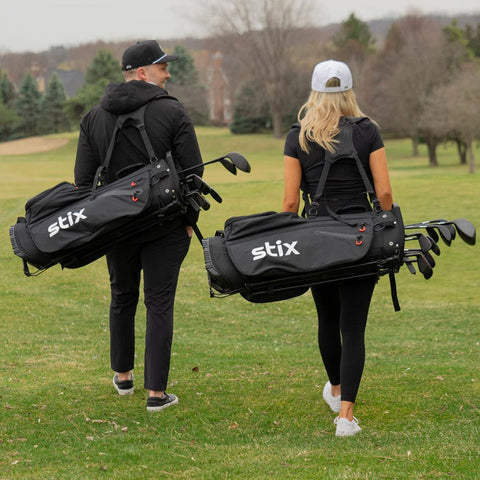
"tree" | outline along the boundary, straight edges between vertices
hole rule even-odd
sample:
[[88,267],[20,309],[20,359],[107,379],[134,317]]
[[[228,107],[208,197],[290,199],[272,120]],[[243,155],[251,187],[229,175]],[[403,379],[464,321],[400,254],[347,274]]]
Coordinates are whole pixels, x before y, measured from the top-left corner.
[[178,59],[168,64],[168,68],[172,78],[169,80],[169,84],[176,85],[194,85],[198,84],[198,72],[195,66],[193,58],[185,47],[181,45],[175,45],[172,55],[178,55]]
[[41,109],[42,123],[42,133],[56,133],[69,130],[69,122],[66,114],[64,110],[66,99],[66,94],[63,86],[57,74],[53,74],[49,80],[45,94],[43,98]]
[[15,89],[7,74],[0,69],[0,102],[7,107],[11,108],[14,106],[14,102],[16,97]]
[[38,135],[40,131],[40,112],[41,94],[38,89],[37,84],[29,72],[23,80],[15,106],[16,113],[20,118],[18,129],[19,136],[26,137]]
[[426,100],[436,87],[446,83],[454,74],[457,67],[456,54],[450,55],[449,45],[439,25],[425,17],[412,15],[403,18],[393,24],[387,36],[384,48],[378,57],[377,64],[373,66],[369,83],[375,86],[375,97],[371,99],[371,105],[376,114],[376,118],[385,130],[399,137],[412,138],[413,154],[418,156],[419,122]]
[[192,57],[186,48],[181,45],[176,45],[172,53],[180,57],[168,65],[171,78],[168,82],[167,87],[170,94],[178,98],[185,107],[194,124],[199,125],[204,125],[208,123],[209,116],[206,87],[199,83],[199,76]]
[[437,88],[426,102],[424,112],[420,118],[419,127],[420,132],[425,136],[429,151],[430,165],[437,165],[435,150],[437,144],[445,140],[452,140],[456,142],[458,149],[461,163],[467,163],[468,158],[471,173],[475,172],[475,161],[473,147],[473,141],[480,139],[480,119],[478,112],[480,105],[480,72],[476,64],[464,66],[463,70],[450,82]]
[[119,62],[113,56],[110,52],[103,50],[99,50],[87,70],[84,84],[76,96],[68,100],[66,104],[66,110],[72,121],[78,123],[83,115],[99,102],[103,94],[108,83],[116,81],[123,81]]
[[7,106],[0,102],[0,142],[11,140],[17,128],[20,121],[19,117],[16,115],[15,111],[7,107]]
[[359,45],[364,52],[374,52],[376,40],[371,34],[368,24],[362,21],[355,16],[352,12],[347,20],[343,21],[341,26],[340,31],[333,39],[334,45],[339,49],[345,50],[356,44]]
[[100,49],[96,54],[86,72],[85,83],[89,85],[97,84],[103,82],[123,81],[123,75],[122,77],[119,61],[115,59],[112,53],[106,50]]
[[222,39],[224,48],[230,48],[244,64],[249,66],[250,76],[257,78],[263,87],[272,119],[274,137],[281,137],[283,132],[284,99],[287,94],[287,80],[295,74],[294,59],[298,57],[298,51],[293,47],[296,33],[299,27],[306,26],[311,18],[313,9],[308,0],[225,0],[214,5],[209,4],[209,15],[214,17],[219,35]]
[[465,30],[465,35],[467,42],[468,47],[473,53],[475,57],[480,57],[480,23],[478,23],[474,29],[471,25],[466,25]]
[[271,116],[263,87],[257,79],[253,78],[245,82],[241,87],[237,93],[230,128],[231,132],[235,134],[258,133],[268,131],[271,127]]

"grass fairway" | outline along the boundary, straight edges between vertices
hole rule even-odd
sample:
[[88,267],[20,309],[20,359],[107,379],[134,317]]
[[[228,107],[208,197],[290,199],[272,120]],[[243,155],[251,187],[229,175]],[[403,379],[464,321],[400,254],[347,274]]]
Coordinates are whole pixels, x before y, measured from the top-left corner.
[[[104,259],[75,271],[54,267],[36,279],[23,276],[21,260],[13,255],[7,230],[24,211],[25,200],[61,181],[72,180],[76,138],[72,133],[69,144],[51,152],[0,157],[1,284],[0,359],[0,479],[129,479],[161,478],[194,480],[239,479],[480,479],[480,319],[478,246],[469,247],[457,239],[449,249],[440,243],[442,252],[431,281],[402,269],[397,278],[402,312],[393,312],[387,279],[382,278],[375,292],[367,332],[367,359],[356,410],[363,432],[352,438],[335,438],[332,413],[321,399],[326,378],[316,344],[316,320],[310,295],[273,304],[251,304],[239,297],[210,300],[200,245],[194,240],[180,277],[169,391],[179,396],[179,405],[155,414],[146,412],[145,393],[142,389],[143,365],[144,306],[138,306],[136,384],[135,395],[121,398],[114,392],[109,365],[108,314],[109,288]],[[229,216],[281,209],[283,142],[267,136],[231,136],[227,130],[206,128],[197,130],[205,161],[235,149],[248,157],[253,173],[232,176],[218,165],[208,166],[205,177],[225,199],[201,215],[199,226],[205,236],[213,235]],[[387,145],[395,200],[401,205],[405,221],[465,217],[480,227],[480,187],[478,175],[469,175],[467,166],[459,166],[453,145],[439,149],[440,168],[429,169],[425,150],[420,158],[411,158],[409,141],[389,141]]]

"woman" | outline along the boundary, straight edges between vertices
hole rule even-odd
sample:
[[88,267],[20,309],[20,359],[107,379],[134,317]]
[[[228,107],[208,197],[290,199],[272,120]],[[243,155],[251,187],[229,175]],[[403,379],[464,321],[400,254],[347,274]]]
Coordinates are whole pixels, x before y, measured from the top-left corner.
[[[353,414],[353,410],[364,366],[365,354],[364,338],[369,307],[377,277],[366,277],[315,286],[311,288],[318,315],[318,339],[321,356],[329,379],[323,390],[323,397],[332,410],[339,414],[335,420],[337,437],[354,435],[361,430]],[[352,87],[352,76],[348,66],[342,62],[331,60],[317,64],[313,72],[310,97],[298,113],[300,128],[294,127],[287,135],[284,152],[285,184],[283,210],[298,213],[301,189],[306,200],[315,193],[323,167],[326,151],[334,152],[338,141],[334,138],[340,131],[344,117],[365,117],[359,108]],[[392,194],[388,172],[385,148],[376,124],[367,117],[355,123],[353,130],[353,142],[363,166],[374,186],[375,192],[383,209],[389,211],[392,207]],[[350,206],[363,205],[367,210],[371,208],[358,168],[352,159],[341,159],[331,166],[325,188],[325,199],[317,210],[317,215],[328,215],[327,207],[337,212]]]

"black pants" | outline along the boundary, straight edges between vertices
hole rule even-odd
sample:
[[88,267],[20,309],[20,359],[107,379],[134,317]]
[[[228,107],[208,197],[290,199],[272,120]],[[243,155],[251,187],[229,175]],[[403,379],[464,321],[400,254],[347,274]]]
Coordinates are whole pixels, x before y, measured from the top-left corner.
[[126,372],[134,369],[135,339],[135,329],[134,322],[139,296],[140,276],[143,269],[144,283],[144,299],[146,307],[146,320],[144,388],[157,391],[166,391],[170,365],[171,347],[173,335],[173,320],[174,302],[180,267],[188,251],[190,239],[184,226],[180,225],[164,237],[142,243],[134,241],[121,243],[112,248],[107,255],[107,264],[109,269],[111,289],[110,324],[111,368],[117,372]]
[[363,371],[365,360],[365,332],[369,307],[377,279],[376,277],[364,277],[364,278],[341,281],[328,284],[314,286],[311,288],[318,315],[318,340],[321,356],[329,379],[332,385],[341,384],[341,400],[355,402]]

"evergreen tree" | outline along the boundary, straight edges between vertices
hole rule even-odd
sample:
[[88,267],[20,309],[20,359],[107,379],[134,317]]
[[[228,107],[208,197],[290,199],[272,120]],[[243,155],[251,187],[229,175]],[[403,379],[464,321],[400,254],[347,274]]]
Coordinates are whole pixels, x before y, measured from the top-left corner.
[[465,35],[467,42],[467,46],[472,52],[475,57],[480,57],[480,23],[477,23],[475,29],[468,24],[465,28]]
[[28,73],[22,83],[18,97],[15,102],[15,107],[17,115],[20,117],[20,122],[18,128],[18,133],[20,137],[26,137],[38,135],[40,131],[40,107],[42,95],[39,91],[36,83],[30,73]]
[[346,21],[342,22],[339,34],[334,39],[334,43],[337,47],[342,48],[348,46],[349,44],[356,43],[360,45],[367,52],[374,51],[376,42],[374,37],[372,37],[368,24],[360,20],[352,12]]
[[272,118],[264,90],[262,84],[255,78],[244,83],[239,90],[236,96],[230,128],[231,132],[235,134],[258,133],[269,131],[272,127]]
[[0,102],[0,142],[10,140],[14,138],[14,133],[18,126],[20,120],[15,111],[7,107],[7,106]]
[[169,63],[168,67],[172,78],[168,82],[174,85],[193,86],[198,85],[198,72],[195,67],[193,58],[189,53],[186,48],[181,45],[175,45],[172,55],[178,55],[179,57],[176,61]]
[[66,103],[66,111],[71,119],[75,124],[79,122],[82,116],[99,102],[109,82],[121,82],[123,79],[119,63],[110,52],[103,50],[99,50],[86,72],[85,83],[76,96],[70,99]]
[[57,74],[54,73],[49,80],[45,94],[42,103],[42,133],[56,133],[69,130],[69,122],[66,114],[64,110],[64,106],[66,101],[66,94],[62,83]]
[[116,81],[120,82],[123,81],[120,65],[117,59],[115,59],[111,52],[104,50],[99,50],[87,70],[85,79],[85,83],[88,85],[97,84],[101,82],[107,82]]
[[13,108],[16,95],[15,88],[5,72],[0,69],[0,103],[3,103],[6,107]]
[[208,123],[209,118],[209,114],[206,88],[199,83],[199,76],[192,57],[186,48],[180,45],[176,45],[172,53],[180,57],[176,60],[168,64],[168,68],[172,78],[167,82],[167,88],[170,94],[178,98],[185,107],[195,125],[204,125]]

